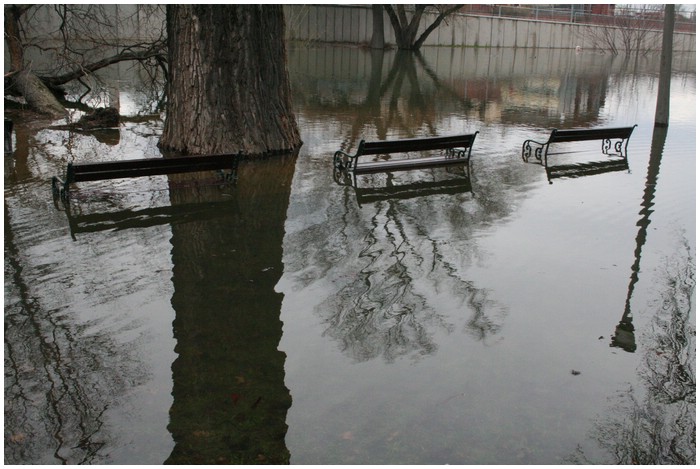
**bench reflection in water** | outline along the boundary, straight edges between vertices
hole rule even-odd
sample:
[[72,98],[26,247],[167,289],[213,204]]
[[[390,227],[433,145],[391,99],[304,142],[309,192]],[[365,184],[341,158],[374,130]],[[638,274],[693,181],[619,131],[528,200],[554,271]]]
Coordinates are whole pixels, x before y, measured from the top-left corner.
[[334,171],[334,180],[338,185],[353,187],[359,205],[367,204],[385,200],[405,200],[439,194],[452,195],[464,193],[472,193],[472,189],[469,165],[458,167],[436,168],[417,170],[409,174],[402,171],[400,179],[393,172],[371,174],[353,177],[338,171]]
[[194,221],[203,221],[215,218],[221,213],[232,208],[230,204],[235,203],[236,181],[222,181],[219,175],[212,171],[186,175],[170,175],[167,179],[141,182],[131,179],[125,179],[115,184],[83,187],[73,193],[72,197],[61,200],[54,197],[54,203],[57,210],[64,211],[67,217],[71,235],[74,240],[77,234],[151,227],[168,224],[172,225]]
[[204,221],[218,217],[232,201],[207,202],[187,204],[171,205],[134,210],[128,209],[116,211],[81,214],[73,214],[70,210],[66,210],[71,235],[74,239],[78,233],[92,233],[106,231],[118,231],[137,228],[146,228],[160,225],[186,223],[193,221]]
[[629,163],[625,157],[624,159],[615,159],[604,161],[598,161],[579,163],[555,165],[547,165],[545,168],[548,180],[551,183],[553,179],[562,178],[573,178],[619,171],[629,171]]

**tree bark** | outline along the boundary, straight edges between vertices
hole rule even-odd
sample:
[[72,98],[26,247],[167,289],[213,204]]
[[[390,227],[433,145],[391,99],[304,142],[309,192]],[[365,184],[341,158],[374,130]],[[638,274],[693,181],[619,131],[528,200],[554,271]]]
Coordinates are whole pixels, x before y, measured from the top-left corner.
[[29,70],[24,69],[13,76],[13,85],[24,98],[29,106],[36,111],[54,118],[64,117],[66,114],[66,110],[42,81],[42,80]]
[[168,46],[170,74],[167,112],[164,131],[159,144],[163,149],[189,154],[241,153],[255,155],[292,151],[302,145],[291,103],[284,32],[284,17],[281,5],[167,5]]
[[20,34],[19,19],[27,9],[27,7],[22,8],[18,5],[4,6],[4,16],[5,38],[10,54],[10,61],[11,71],[18,71],[22,69],[23,65],[23,50],[20,38]]

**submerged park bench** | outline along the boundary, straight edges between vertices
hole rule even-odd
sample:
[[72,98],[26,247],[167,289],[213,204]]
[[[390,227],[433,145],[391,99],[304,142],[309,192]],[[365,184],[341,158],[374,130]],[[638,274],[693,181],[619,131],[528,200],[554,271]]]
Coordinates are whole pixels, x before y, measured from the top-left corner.
[[550,146],[554,144],[569,142],[600,140],[602,141],[602,153],[609,156],[617,156],[627,159],[627,145],[630,137],[636,125],[629,127],[585,129],[569,129],[563,130],[557,129],[553,129],[548,140],[544,142],[538,142],[534,140],[527,140],[523,143],[522,152],[522,159],[527,163],[529,158],[534,156],[537,161],[542,163],[547,167],[547,158]]
[[237,154],[223,154],[221,155],[187,156],[167,158],[156,158],[136,159],[90,163],[69,163],[64,178],[54,176],[52,180],[52,187],[54,198],[60,197],[64,202],[69,200],[70,184],[78,182],[139,177],[180,173],[230,169],[231,173],[226,177],[233,178],[241,155]]
[[[439,166],[449,166],[469,163],[471,151],[477,133],[451,136],[368,142],[362,139],[354,156],[339,150],[334,153],[334,168],[339,171],[350,172],[354,175],[380,172],[408,170]],[[360,161],[360,157],[371,155],[386,155],[400,153],[422,152],[442,149],[445,154],[406,158],[392,159],[380,161]]]

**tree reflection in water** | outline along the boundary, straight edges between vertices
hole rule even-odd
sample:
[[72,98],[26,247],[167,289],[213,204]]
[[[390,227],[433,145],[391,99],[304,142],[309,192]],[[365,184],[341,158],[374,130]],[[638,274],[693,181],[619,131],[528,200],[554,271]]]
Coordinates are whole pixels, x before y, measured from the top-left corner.
[[[295,154],[263,158],[241,164],[235,189],[228,192],[220,191],[217,185],[192,185],[188,190],[172,190],[170,194],[172,206],[218,201],[218,216],[192,219],[172,224],[173,304],[176,315],[173,325],[177,356],[173,364],[173,400],[168,427],[176,444],[165,463],[170,464],[225,464],[289,463],[289,452],[285,446],[286,414],[292,400],[284,381],[284,353],[277,349],[283,331],[280,317],[282,295],[273,290],[282,272],[282,246],[285,219],[296,158]],[[192,174],[170,175],[171,187],[193,178]]]
[[[469,244],[455,240],[454,244],[437,238],[428,231],[429,223],[414,214],[423,212],[418,207],[389,200],[375,205],[369,232],[358,242],[358,256],[352,263],[357,274],[318,307],[327,326],[326,333],[340,342],[342,349],[356,360],[363,361],[381,356],[389,362],[404,354],[416,357],[433,353],[437,349],[430,336],[435,328],[450,333],[456,328],[448,314],[441,310],[442,303],[449,304],[456,300],[469,309],[471,316],[466,322],[465,329],[479,340],[485,340],[500,330],[503,313],[488,296],[488,292],[480,289],[460,274],[459,248]],[[453,230],[458,231],[459,226],[451,226]]]
[[590,461],[581,447],[572,458],[572,462],[630,464],[696,464],[695,408],[696,392],[695,359],[695,330],[693,309],[695,286],[695,261],[693,251],[685,237],[677,256],[668,260],[664,271],[657,274],[658,296],[651,306],[655,312],[648,330],[642,337],[643,357],[638,373],[644,388],[639,390],[631,387],[617,395],[607,414],[595,423],[591,438],[609,455],[606,461]]
[[131,355],[128,344],[119,345],[107,334],[90,333],[93,324],[78,325],[63,308],[55,309],[47,308],[41,304],[43,299],[34,292],[26,278],[20,252],[15,245],[5,205],[5,262],[6,276],[12,276],[16,291],[5,290],[5,400],[13,403],[5,408],[5,462],[36,461],[66,464],[92,464],[107,460],[102,448],[111,443],[113,437],[105,427],[105,412],[132,387],[145,381],[145,373]]
[[[134,351],[134,346],[142,337],[120,341],[98,313],[91,320],[81,320],[69,304],[80,302],[79,296],[71,287],[90,284],[87,278],[96,283],[95,263],[53,256],[53,252],[44,252],[38,264],[29,252],[38,246],[54,244],[56,231],[37,232],[31,221],[34,216],[30,190],[18,196],[7,198],[4,206],[5,294],[4,351],[5,375],[4,381],[5,403],[4,419],[5,449],[5,463],[82,464],[97,464],[109,461],[109,448],[114,446],[115,434],[109,426],[107,414],[132,390],[148,380],[148,374]],[[29,147],[30,133],[24,124],[17,128],[17,146],[6,172],[6,188],[10,179],[26,179],[30,173],[28,162],[38,151]],[[133,293],[136,281],[126,268],[121,274],[110,273],[110,287],[118,285],[123,293]],[[88,307],[98,311],[112,300],[115,294],[96,293],[93,284]],[[133,332],[131,324],[122,326],[121,332]],[[53,284],[56,279],[62,279],[64,283]],[[21,211],[10,203],[23,207]]]
[[[306,287],[320,279],[330,280],[337,287],[315,309],[324,324],[326,335],[336,340],[343,351],[357,361],[365,361],[381,357],[389,362],[406,355],[415,359],[435,352],[437,345],[432,336],[438,331],[451,334],[464,320],[464,330],[478,340],[486,341],[500,330],[506,312],[489,297],[489,292],[480,288],[463,273],[479,255],[471,239],[473,231],[496,218],[506,217],[513,208],[509,186],[490,185],[480,188],[481,193],[438,194],[406,200],[384,197],[358,207],[353,188],[344,188],[344,194],[321,203],[324,195],[307,193],[299,205],[320,207],[306,209],[310,214],[327,203],[325,219],[315,224],[306,219],[307,227],[298,232],[287,233],[285,242],[294,249],[285,249],[287,270],[294,273],[299,287]],[[436,135],[435,95],[445,95],[465,113],[470,106],[470,102],[440,80],[420,55],[397,52],[385,77],[381,76],[385,55],[373,50],[371,57],[371,69],[364,99],[347,113],[350,122],[340,147],[348,151],[354,150],[361,138],[384,139],[397,134],[412,138],[425,133]],[[429,177],[425,170],[384,175],[364,176],[357,186],[411,185]],[[305,183],[305,189],[323,187],[325,182]],[[418,79],[418,68],[429,78],[423,81]]]

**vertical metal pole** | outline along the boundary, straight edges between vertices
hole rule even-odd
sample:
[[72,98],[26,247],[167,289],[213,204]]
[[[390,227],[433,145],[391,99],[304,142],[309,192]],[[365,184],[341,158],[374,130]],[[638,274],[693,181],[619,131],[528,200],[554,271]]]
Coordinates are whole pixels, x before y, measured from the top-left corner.
[[665,4],[663,38],[661,60],[655,121],[655,126],[668,126],[669,120],[670,96],[670,84],[672,68],[672,56],[675,10],[674,4]]

